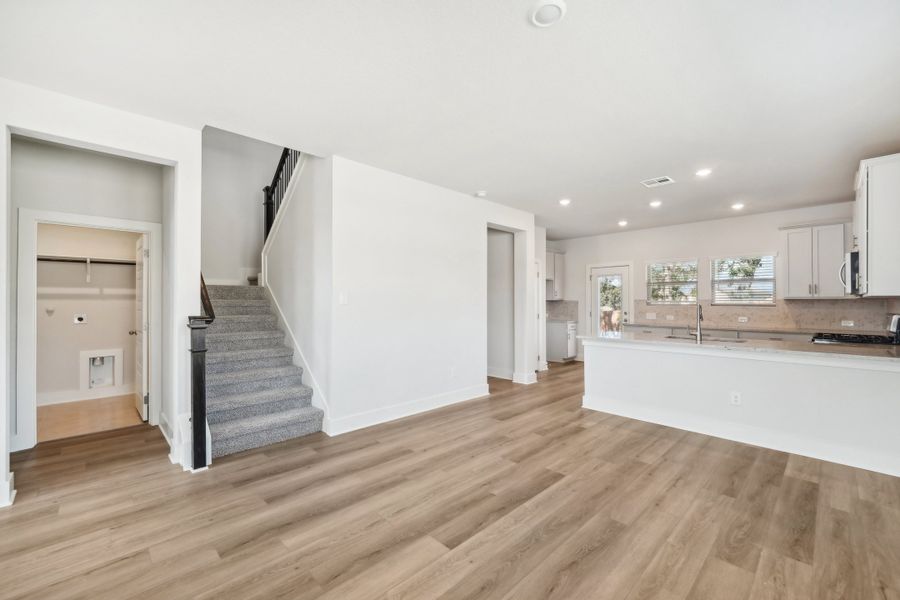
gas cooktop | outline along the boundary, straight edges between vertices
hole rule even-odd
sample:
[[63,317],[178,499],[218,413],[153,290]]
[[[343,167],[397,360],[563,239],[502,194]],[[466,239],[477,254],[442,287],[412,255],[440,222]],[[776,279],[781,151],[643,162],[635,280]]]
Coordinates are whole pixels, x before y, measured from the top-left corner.
[[813,343],[832,344],[876,344],[895,345],[900,344],[896,336],[844,333],[816,333],[812,339]]

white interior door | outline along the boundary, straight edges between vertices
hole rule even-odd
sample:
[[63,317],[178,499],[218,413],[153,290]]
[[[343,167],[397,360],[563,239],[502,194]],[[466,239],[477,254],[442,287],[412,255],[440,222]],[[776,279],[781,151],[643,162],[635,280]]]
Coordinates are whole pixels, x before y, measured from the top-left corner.
[[622,332],[624,324],[630,322],[631,300],[630,269],[627,265],[613,267],[596,267],[591,269],[589,280],[590,290],[590,309],[589,314],[591,335],[596,336],[609,335]]
[[135,335],[134,359],[135,369],[135,407],[143,420],[148,421],[149,397],[149,370],[147,362],[148,352],[148,337],[149,333],[148,320],[149,310],[147,304],[149,267],[147,263],[149,253],[145,246],[145,235],[141,235],[136,242],[135,262],[135,288],[136,292],[135,311],[135,326],[133,331]]

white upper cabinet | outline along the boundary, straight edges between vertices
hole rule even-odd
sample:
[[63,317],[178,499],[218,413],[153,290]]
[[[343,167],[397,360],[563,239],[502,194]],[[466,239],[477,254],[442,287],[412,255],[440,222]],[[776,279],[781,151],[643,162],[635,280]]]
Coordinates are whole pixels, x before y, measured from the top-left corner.
[[844,298],[844,286],[840,279],[846,251],[845,223],[785,229],[784,233],[787,258],[785,298]]
[[854,212],[854,229],[860,262],[860,292],[870,296],[900,296],[900,236],[897,231],[900,220],[900,154],[861,161],[856,183],[856,206]]
[[546,300],[562,300],[563,296],[564,276],[565,270],[564,261],[566,256],[562,253],[551,252],[547,254],[547,283]]

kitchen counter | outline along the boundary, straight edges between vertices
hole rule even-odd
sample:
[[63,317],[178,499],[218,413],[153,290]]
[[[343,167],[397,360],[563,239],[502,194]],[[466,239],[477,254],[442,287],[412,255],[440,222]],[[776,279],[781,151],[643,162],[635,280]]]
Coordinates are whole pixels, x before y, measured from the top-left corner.
[[802,357],[813,355],[824,355],[836,358],[845,358],[851,360],[882,361],[900,371],[900,346],[895,346],[860,344],[816,344],[808,342],[746,339],[705,338],[702,344],[697,345],[694,339],[686,336],[673,338],[631,331],[600,337],[580,337],[585,346],[592,344],[619,344],[628,343],[688,350],[706,350],[718,352],[747,352],[792,355]]
[[708,339],[699,345],[692,339],[671,339],[661,335],[626,332],[615,336],[582,338],[584,348],[585,408],[889,474],[900,477],[900,439],[895,428],[900,419],[900,348],[896,346],[814,344],[810,342],[745,339]]
[[[742,333],[748,333],[800,335],[812,335],[816,333],[831,333],[873,335],[887,335],[887,330],[872,330],[852,328],[845,328],[841,329],[835,328],[806,329],[750,326],[744,327],[732,326],[718,326],[711,324],[707,325],[704,320],[704,329]],[[626,324],[626,329],[653,328],[683,330],[687,328],[694,329],[695,323],[687,324],[674,322],[658,321],[654,322],[631,323]]]

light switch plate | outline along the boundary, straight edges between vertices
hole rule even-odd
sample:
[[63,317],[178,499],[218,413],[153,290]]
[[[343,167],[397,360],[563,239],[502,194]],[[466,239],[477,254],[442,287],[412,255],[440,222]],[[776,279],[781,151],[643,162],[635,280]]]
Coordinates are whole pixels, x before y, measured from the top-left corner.
[[674,315],[666,315],[666,319],[667,321],[671,321],[675,320],[675,319]]
[[739,316],[738,318],[738,322],[741,323],[747,323],[749,320],[749,318],[745,316]]
[[856,323],[852,320],[842,320],[841,322],[841,326],[844,327],[854,327]]
[[647,312],[645,318],[648,320],[656,320],[657,316],[655,312]]

